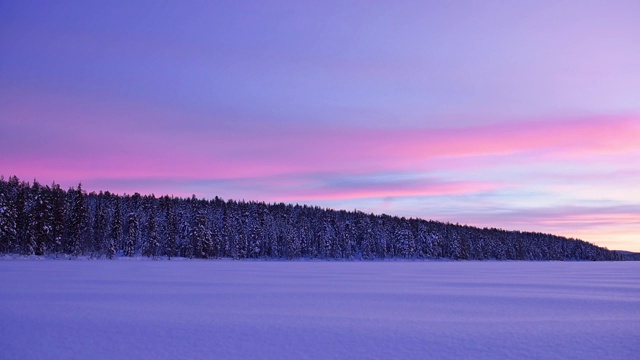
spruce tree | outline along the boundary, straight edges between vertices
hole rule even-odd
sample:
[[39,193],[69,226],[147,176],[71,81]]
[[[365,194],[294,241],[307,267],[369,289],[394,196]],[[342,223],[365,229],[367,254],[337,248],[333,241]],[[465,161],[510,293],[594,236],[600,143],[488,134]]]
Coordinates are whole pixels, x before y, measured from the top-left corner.
[[47,187],[43,187],[34,180],[34,184],[32,188],[31,207],[31,213],[30,218],[31,222],[30,231],[32,238],[31,242],[34,246],[32,253],[39,256],[44,255],[47,249],[47,245],[51,243],[50,239],[52,231],[53,217],[53,210],[51,202],[51,190]]
[[117,196],[114,201],[115,205],[113,212],[111,227],[109,232],[109,236],[106,238],[106,242],[104,246],[105,254],[107,258],[112,259],[116,256],[118,248],[122,240],[122,218],[121,211],[120,200]]
[[138,223],[138,215],[134,212],[130,212],[127,218],[127,236],[126,241],[124,247],[124,255],[130,257],[135,256],[136,248],[136,244],[138,241],[138,230],[139,232]]
[[93,241],[91,245],[91,250],[92,256],[98,257],[102,254],[106,254],[110,251],[104,248],[105,244],[108,240],[107,231],[107,210],[106,208],[107,204],[103,204],[103,195],[104,194],[100,193],[97,198],[96,207],[93,224]]
[[206,213],[202,208],[195,215],[191,228],[190,238],[194,252],[194,256],[197,258],[209,258],[213,249],[213,244],[211,231],[207,228]]
[[167,197],[165,207],[165,233],[164,252],[170,260],[173,257],[177,256],[178,248],[178,233],[179,229],[177,216],[172,200],[171,202]]
[[65,226],[66,212],[65,201],[66,203],[66,194],[57,183],[53,183],[51,189],[51,203],[53,215],[52,214],[51,237],[51,250],[56,254],[64,253]]
[[17,213],[14,201],[10,198],[9,186],[0,188],[0,253],[9,253],[14,251],[14,247],[17,240]]
[[154,258],[158,257],[158,251],[160,246],[158,238],[159,238],[157,226],[157,218],[156,207],[152,202],[149,207],[149,214],[147,224],[147,232],[146,236],[144,240],[143,251],[143,255]]
[[137,241],[139,229],[138,218],[135,212],[129,212],[127,220],[127,234],[124,252],[124,255],[128,257],[133,257],[135,253],[135,246]]
[[88,218],[88,211],[85,202],[85,197],[86,195],[82,189],[81,184],[79,184],[76,190],[70,189],[68,192],[72,194],[71,199],[72,202],[69,220],[69,244],[68,253],[73,256],[77,256],[82,254],[87,236],[87,227],[86,223]]

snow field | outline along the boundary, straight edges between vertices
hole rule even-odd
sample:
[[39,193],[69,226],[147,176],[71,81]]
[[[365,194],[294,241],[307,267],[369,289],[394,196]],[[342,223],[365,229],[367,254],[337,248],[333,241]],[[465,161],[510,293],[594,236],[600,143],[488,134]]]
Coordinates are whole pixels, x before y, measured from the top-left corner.
[[636,358],[640,344],[640,262],[433,262],[229,261],[173,260],[169,261],[11,260],[0,260],[0,359],[274,359],[401,358],[409,359],[441,358],[554,358],[609,359]]

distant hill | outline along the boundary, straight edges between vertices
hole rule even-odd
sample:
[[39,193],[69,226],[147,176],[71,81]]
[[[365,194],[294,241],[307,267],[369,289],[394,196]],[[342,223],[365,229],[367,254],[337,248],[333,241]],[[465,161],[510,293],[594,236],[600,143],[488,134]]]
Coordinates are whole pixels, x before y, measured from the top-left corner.
[[0,252],[30,255],[62,255],[101,257],[134,256],[139,255],[153,257],[296,259],[300,258],[365,260],[378,259],[571,260],[640,260],[639,254],[608,250],[584,241],[547,234],[474,227],[435,221],[325,209],[311,206],[213,199],[180,198],[133,195],[120,196],[105,192],[87,194],[80,186],[64,190],[58,185],[44,186],[35,181],[31,185],[14,177],[0,180]]

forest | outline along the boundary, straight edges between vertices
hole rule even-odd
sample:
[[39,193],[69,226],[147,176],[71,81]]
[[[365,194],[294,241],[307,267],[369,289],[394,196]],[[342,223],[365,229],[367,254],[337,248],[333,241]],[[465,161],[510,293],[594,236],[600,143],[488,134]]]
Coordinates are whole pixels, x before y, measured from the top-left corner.
[[411,218],[369,214],[363,212],[326,209],[314,206],[228,200],[216,197],[211,200],[148,195],[117,195],[109,192],[87,193],[80,185],[64,190],[57,184],[43,185],[34,180],[31,184],[13,176],[7,179],[0,177],[0,253],[43,256],[107,258],[143,256],[169,259],[177,257],[213,259],[219,258],[246,259],[323,259],[368,260],[396,259],[512,260],[638,260],[638,254],[612,251],[581,240],[540,233],[483,228]]

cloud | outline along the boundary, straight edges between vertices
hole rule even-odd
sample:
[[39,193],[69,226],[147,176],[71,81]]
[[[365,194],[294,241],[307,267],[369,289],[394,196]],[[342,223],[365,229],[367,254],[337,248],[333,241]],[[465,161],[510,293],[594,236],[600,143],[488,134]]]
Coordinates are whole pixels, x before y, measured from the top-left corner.
[[456,215],[470,224],[478,226],[500,227],[511,230],[522,230],[542,232],[577,238],[607,246],[612,249],[640,250],[640,207],[632,205],[572,206],[562,205],[564,206],[523,209],[505,209],[499,212],[463,212]]
[[[504,173],[511,173],[510,169],[530,165],[556,163],[584,164],[599,160],[595,169],[619,158],[640,163],[640,117],[622,116],[522,121],[458,128],[389,128],[307,124],[280,124],[272,119],[262,122],[257,119],[234,118],[227,114],[211,114],[210,121],[202,114],[179,114],[121,104],[111,104],[50,96],[32,99],[14,95],[15,102],[0,103],[0,110],[6,116],[3,125],[6,130],[1,136],[2,160],[6,171],[18,174],[53,174],[60,179],[113,178],[151,178],[209,180],[232,179],[297,178],[310,174],[333,174],[346,181],[360,176],[390,173],[423,173],[457,171],[459,178],[448,181],[463,184],[478,182],[477,174],[491,169],[502,168]],[[384,189],[351,189],[354,194],[369,191],[373,194],[427,192],[426,184],[416,185],[397,181],[395,191],[387,184]],[[571,172],[561,171],[557,177],[571,176]]]

